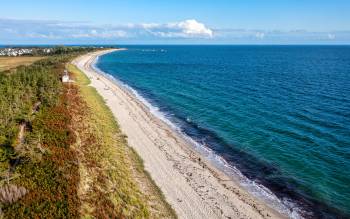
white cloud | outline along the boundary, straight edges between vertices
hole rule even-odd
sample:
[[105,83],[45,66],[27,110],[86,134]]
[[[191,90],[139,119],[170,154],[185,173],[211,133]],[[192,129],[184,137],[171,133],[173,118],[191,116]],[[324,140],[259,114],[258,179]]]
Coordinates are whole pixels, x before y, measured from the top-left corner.
[[265,33],[261,32],[257,32],[255,35],[256,38],[260,39],[264,39],[265,35]]
[[120,30],[113,30],[99,31],[94,29],[89,32],[82,31],[81,33],[72,34],[68,37],[77,38],[102,38],[107,39],[120,38],[124,38],[128,37],[127,32]]
[[[141,25],[143,28],[148,29],[158,28],[162,25],[155,23],[143,23],[145,24],[141,24]],[[135,25],[132,25],[130,26],[135,27]]]
[[185,21],[166,23],[167,24],[148,23],[140,25],[145,29],[145,30],[154,35],[159,37],[174,38],[212,38],[213,36],[213,31],[202,23],[199,22],[193,19],[185,20]]
[[328,39],[333,40],[336,38],[335,34],[329,34],[327,35]]
[[22,36],[28,38],[32,38],[37,39],[35,38],[50,39],[58,39],[61,37],[54,35],[56,34],[50,33],[45,34],[41,33],[29,32],[30,33],[26,33]]
[[55,21],[25,20],[4,19],[0,19],[0,32],[6,32],[8,38],[26,38],[49,39],[76,39],[80,38],[89,39],[113,39],[136,38],[205,38],[213,38],[213,31],[201,23],[193,19],[178,22],[164,23],[166,24],[153,23],[133,24],[131,23],[123,25],[93,25],[88,23]]
[[5,43],[21,43],[26,42],[53,43],[57,42],[76,43],[90,42],[99,43],[113,43],[122,41],[143,42],[153,41],[166,42],[194,42],[206,42],[213,43],[217,42],[232,43],[298,43],[309,42],[307,43],[330,42],[335,43],[339,42],[346,43],[350,43],[350,31],[346,31],[316,32],[304,30],[279,30],[247,29],[211,29],[206,25],[194,19],[165,23],[130,23],[119,25],[97,25],[85,22],[71,22],[38,20],[26,20],[4,19],[0,19],[0,42]]
[[196,36],[209,37],[213,37],[213,31],[205,26],[204,24],[193,19],[191,20],[187,20],[177,23],[170,24],[170,26],[172,26],[177,27],[181,29],[183,33],[189,36]]

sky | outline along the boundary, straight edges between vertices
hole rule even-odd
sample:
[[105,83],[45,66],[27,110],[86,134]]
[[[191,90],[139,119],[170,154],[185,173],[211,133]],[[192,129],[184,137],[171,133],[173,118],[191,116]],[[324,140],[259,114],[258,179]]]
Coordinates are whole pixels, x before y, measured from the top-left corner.
[[5,0],[1,0],[0,29],[0,45],[15,44],[350,44],[350,0],[225,0],[128,0]]

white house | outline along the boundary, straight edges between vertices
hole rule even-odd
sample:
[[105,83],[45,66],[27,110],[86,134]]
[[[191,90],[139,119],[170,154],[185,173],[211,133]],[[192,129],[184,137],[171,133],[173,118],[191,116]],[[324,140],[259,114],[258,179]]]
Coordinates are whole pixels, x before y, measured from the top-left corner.
[[65,69],[64,74],[62,77],[62,81],[63,83],[67,83],[70,82],[69,75],[68,76],[68,71],[66,70]]

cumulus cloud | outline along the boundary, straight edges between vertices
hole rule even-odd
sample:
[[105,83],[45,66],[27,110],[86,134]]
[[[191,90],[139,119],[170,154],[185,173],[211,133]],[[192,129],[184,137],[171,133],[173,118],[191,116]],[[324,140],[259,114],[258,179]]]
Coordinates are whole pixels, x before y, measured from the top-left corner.
[[213,31],[202,23],[198,22],[197,20],[192,19],[178,22],[173,22],[164,24],[150,23],[141,24],[141,27],[145,29],[147,32],[151,34],[159,37],[176,38],[212,38],[213,36]]
[[173,28],[181,30],[182,34],[185,36],[192,37],[196,36],[207,37],[212,37],[213,35],[213,31],[207,27],[202,23],[199,22],[195,20],[188,20],[180,22],[167,25],[171,28]]

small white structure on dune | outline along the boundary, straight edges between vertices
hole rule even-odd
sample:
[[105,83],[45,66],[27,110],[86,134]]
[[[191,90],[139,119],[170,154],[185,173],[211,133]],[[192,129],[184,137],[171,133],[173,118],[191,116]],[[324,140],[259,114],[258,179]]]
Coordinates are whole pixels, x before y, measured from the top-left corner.
[[64,70],[64,75],[62,77],[62,82],[65,83],[66,83],[70,82],[69,75],[68,76],[68,71],[66,70]]

